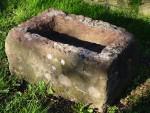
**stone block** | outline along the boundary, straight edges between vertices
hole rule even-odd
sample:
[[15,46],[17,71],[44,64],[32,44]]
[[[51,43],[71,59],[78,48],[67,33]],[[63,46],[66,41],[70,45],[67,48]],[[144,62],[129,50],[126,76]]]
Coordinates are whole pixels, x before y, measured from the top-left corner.
[[132,72],[134,51],[134,43],[133,36],[124,29],[99,20],[92,20],[91,18],[85,17],[81,15],[67,14],[61,11],[53,9],[50,9],[46,11],[21,24],[16,27],[12,28],[8,34],[5,45],[7,55],[9,63],[9,68],[12,74],[16,75],[20,78],[32,83],[36,83],[41,80],[43,80],[47,83],[50,83],[55,91],[55,95],[63,96],[65,98],[73,100],[78,102],[80,101],[84,103],[93,103],[93,107],[98,107],[101,112],[102,108],[105,104],[111,104],[115,102],[119,99],[121,95],[133,76]]

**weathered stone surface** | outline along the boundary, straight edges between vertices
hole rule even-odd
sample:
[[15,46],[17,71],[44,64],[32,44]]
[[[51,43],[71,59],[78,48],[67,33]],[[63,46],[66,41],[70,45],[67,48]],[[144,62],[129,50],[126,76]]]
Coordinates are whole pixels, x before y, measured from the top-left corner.
[[134,42],[131,34],[124,29],[99,20],[93,20],[90,18],[79,15],[69,14],[65,14],[64,12],[52,9],[50,9],[12,29],[7,36],[5,45],[9,63],[9,66],[11,73],[15,73],[19,77],[24,79],[32,83],[35,83],[40,80],[43,80],[51,84],[54,89],[56,93],[54,94],[70,99],[77,101],[81,101],[85,103],[93,103],[94,106],[99,108],[101,112],[103,104],[111,104],[115,102],[120,96],[132,77],[133,76],[132,71],[134,47]]

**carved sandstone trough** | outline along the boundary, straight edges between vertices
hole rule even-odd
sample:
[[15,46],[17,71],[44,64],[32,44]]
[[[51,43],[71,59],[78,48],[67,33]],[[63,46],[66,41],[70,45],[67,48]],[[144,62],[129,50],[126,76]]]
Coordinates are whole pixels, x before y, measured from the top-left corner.
[[56,93],[54,94],[70,99],[77,101],[81,101],[85,103],[93,103],[93,105],[101,110],[104,104],[111,104],[115,102],[120,96],[132,77],[132,63],[134,43],[132,35],[122,28],[121,28],[99,20],[93,20],[90,18],[79,15],[67,14],[58,10],[50,9],[12,29],[7,36],[5,45],[8,58],[10,71],[15,74],[20,78],[22,78],[32,83],[36,83],[38,81],[43,80],[46,82],[51,84]]

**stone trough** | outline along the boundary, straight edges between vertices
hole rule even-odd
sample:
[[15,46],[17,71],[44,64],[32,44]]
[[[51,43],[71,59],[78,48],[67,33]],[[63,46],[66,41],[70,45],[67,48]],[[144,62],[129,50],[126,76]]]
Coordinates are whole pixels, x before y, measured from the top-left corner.
[[102,110],[102,106],[106,104],[112,104],[117,101],[124,90],[133,76],[132,72],[134,47],[134,42],[131,34],[124,29],[99,20],[93,20],[90,18],[79,15],[67,14],[61,11],[53,9],[50,9],[29,20],[10,30],[5,42],[6,52],[9,63],[9,68],[12,74],[16,75],[20,78],[32,83],[36,83],[41,80],[43,80],[47,83],[50,83],[54,90],[56,95],[62,96],[65,98],[84,103],[93,103],[94,107],[98,107],[101,112]]

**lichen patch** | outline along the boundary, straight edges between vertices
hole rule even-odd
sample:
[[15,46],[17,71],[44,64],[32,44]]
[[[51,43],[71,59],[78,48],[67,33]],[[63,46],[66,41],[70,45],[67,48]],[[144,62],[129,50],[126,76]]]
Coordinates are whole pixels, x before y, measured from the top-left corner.
[[56,58],[53,59],[55,60],[53,61],[58,62],[58,59]]
[[92,86],[88,88],[89,95],[95,98],[99,98],[100,96],[100,92],[94,87]]
[[65,65],[65,60],[64,59],[60,59],[62,60],[60,61],[62,65]]
[[47,80],[50,80],[51,78],[50,74],[48,73],[47,73],[44,75]]
[[55,71],[56,71],[56,67],[52,65],[52,70]]
[[53,57],[51,56],[53,55],[49,53],[48,55],[47,53],[47,57],[50,61]]
[[61,84],[65,86],[70,87],[72,84],[70,79],[66,76],[62,74],[61,74],[58,79]]

